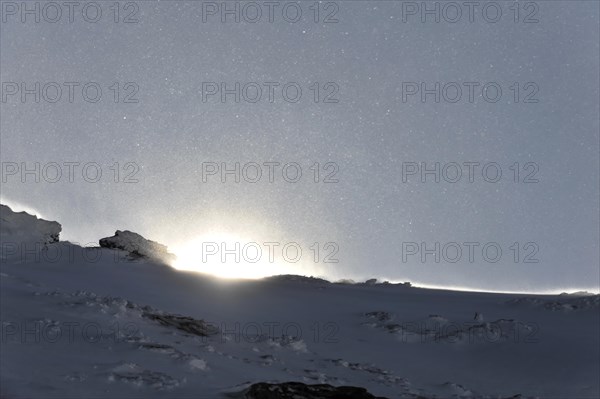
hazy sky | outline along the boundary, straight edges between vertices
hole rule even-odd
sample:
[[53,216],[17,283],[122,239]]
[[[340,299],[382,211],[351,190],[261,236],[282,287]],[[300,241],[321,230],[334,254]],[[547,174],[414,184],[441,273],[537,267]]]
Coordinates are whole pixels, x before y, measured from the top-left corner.
[[[424,284],[513,291],[599,288],[599,2],[587,1],[492,2],[474,6],[471,22],[468,9],[427,1],[429,8],[440,7],[440,17],[422,12],[421,3],[393,1],[285,2],[227,3],[228,10],[238,7],[240,22],[222,10],[222,3],[173,1],[121,3],[117,16],[113,2],[79,3],[69,21],[68,8],[26,1],[33,13],[25,13],[21,2],[3,2],[0,45],[2,93],[1,120],[2,201],[32,208],[63,224],[63,239],[92,243],[121,229],[129,229],[176,249],[191,245],[200,251],[206,241],[280,243],[275,262],[242,265],[264,274],[293,272],[359,280],[371,277]],[[281,247],[294,242],[302,248],[301,262],[282,259]],[[240,162],[239,184],[234,175],[202,175],[216,166],[232,169]],[[208,95],[216,88],[234,89],[238,81],[240,94]],[[423,166],[432,169],[439,163],[439,183],[433,173],[420,177]],[[257,183],[248,182],[255,177],[258,163],[263,175]],[[299,165],[303,174],[293,183]],[[35,172],[21,177],[25,167]],[[275,169],[271,183],[268,164]],[[302,97],[293,103],[299,86]],[[455,179],[458,164],[463,177]],[[97,168],[103,175],[94,183]],[[56,178],[56,163],[63,174]]]

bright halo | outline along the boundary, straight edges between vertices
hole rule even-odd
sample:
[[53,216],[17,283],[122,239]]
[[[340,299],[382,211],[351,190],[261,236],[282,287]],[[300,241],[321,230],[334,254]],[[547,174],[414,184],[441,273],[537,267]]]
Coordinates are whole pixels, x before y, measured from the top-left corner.
[[301,266],[297,263],[289,263],[281,260],[281,248],[266,245],[261,241],[248,239],[229,233],[218,232],[199,236],[179,246],[174,247],[173,251],[178,258],[173,265],[176,269],[202,272],[225,278],[246,278],[255,279],[280,274],[297,273]]

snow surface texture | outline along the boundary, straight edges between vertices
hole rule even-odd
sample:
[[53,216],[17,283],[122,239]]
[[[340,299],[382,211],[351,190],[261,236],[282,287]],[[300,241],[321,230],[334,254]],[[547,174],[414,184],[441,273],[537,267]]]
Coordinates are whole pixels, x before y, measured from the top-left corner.
[[[600,390],[599,296],[580,292],[575,295],[510,295],[423,289],[402,284],[338,284],[315,278],[284,276],[252,281],[226,281],[195,273],[177,271],[144,257],[134,260],[111,248],[83,248],[57,240],[61,225],[14,213],[3,207],[1,231],[2,243],[0,286],[2,334],[0,364],[0,398],[261,398],[274,391],[307,398],[315,392],[334,392],[332,387],[355,386],[340,391],[380,397],[401,398],[599,398]],[[38,254],[16,251],[13,244],[21,239],[24,244],[43,242]]]

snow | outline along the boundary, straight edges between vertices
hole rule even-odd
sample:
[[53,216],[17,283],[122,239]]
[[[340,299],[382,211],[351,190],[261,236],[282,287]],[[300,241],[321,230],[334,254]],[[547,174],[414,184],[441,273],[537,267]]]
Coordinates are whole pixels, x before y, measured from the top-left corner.
[[128,252],[130,256],[137,257],[144,257],[167,263],[167,264],[171,262],[175,259],[174,255],[169,253],[166,246],[147,239],[136,233],[129,231],[123,231],[117,230],[114,236],[100,239],[100,247],[119,249]]
[[0,240],[7,246],[9,244],[38,243],[44,245],[49,243],[58,242],[60,233],[62,229],[61,225],[57,222],[40,219],[25,212],[14,212],[8,206],[0,204],[0,219],[1,223],[0,234]]
[[[223,280],[196,273],[177,271],[146,258],[124,259],[112,256],[115,249],[95,248],[100,256],[91,263],[85,250],[67,242],[56,242],[61,225],[2,208],[2,258],[0,270],[2,341],[0,397],[5,398],[137,398],[187,397],[220,398],[238,394],[258,382],[345,385],[365,388],[373,395],[391,398],[494,398],[520,395],[524,398],[560,397],[595,398],[600,396],[599,296],[582,293],[575,295],[531,295],[497,294],[426,289],[400,284],[338,284],[319,279],[289,276],[252,280]],[[45,243],[38,250],[63,254],[60,258],[21,256],[3,245],[25,239]],[[127,243],[146,243],[125,232],[116,235],[121,249],[128,251]]]

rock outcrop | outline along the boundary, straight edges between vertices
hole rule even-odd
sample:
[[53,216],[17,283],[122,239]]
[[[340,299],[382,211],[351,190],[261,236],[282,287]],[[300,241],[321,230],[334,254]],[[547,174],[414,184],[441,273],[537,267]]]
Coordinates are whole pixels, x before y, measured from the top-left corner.
[[325,399],[329,398],[334,399],[340,398],[349,399],[386,399],[381,397],[377,397],[371,394],[364,388],[348,386],[341,386],[337,387],[327,384],[321,384],[309,385],[298,382],[288,382],[275,384],[262,382],[264,383],[256,383],[252,385],[244,392],[245,398],[252,399],[310,399],[319,398]]
[[44,245],[58,242],[60,233],[62,231],[62,227],[58,222],[39,219],[35,216],[24,212],[14,212],[10,207],[0,204],[0,238],[3,242],[22,243],[34,243]]
[[146,258],[168,264],[175,260],[175,255],[169,253],[166,246],[156,242],[149,240],[138,234],[130,231],[123,231],[117,230],[114,236],[103,238],[99,241],[100,246],[104,248],[117,249],[128,252],[131,257],[136,258]]
[[218,328],[200,319],[195,319],[191,317],[174,314],[164,313],[166,312],[146,311],[142,313],[142,317],[155,321],[166,327],[171,327],[189,334],[205,337],[217,334],[221,331]]
[[326,284],[330,284],[330,282],[324,279],[316,277],[311,276],[307,276],[288,274],[282,275],[276,275],[263,278],[267,281],[282,282],[293,282],[313,284],[315,283]]

